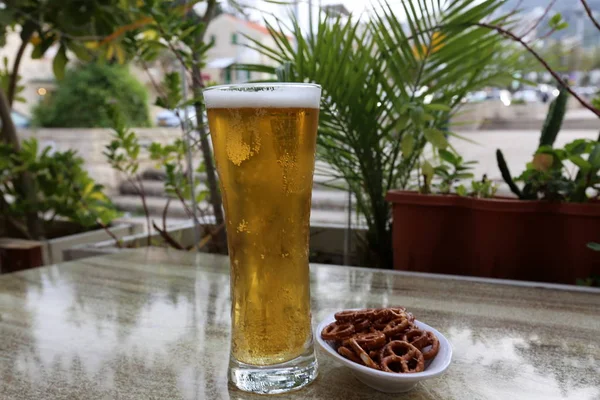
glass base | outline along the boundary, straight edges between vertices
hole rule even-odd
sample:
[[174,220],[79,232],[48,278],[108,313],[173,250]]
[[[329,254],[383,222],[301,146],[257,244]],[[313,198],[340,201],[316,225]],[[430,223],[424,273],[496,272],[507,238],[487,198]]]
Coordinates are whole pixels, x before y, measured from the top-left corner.
[[283,393],[299,389],[309,384],[317,377],[318,371],[318,364],[312,348],[310,351],[292,360],[280,364],[265,366],[260,366],[245,364],[231,358],[229,369],[229,377],[232,384],[242,391],[251,392],[262,394],[274,394]]

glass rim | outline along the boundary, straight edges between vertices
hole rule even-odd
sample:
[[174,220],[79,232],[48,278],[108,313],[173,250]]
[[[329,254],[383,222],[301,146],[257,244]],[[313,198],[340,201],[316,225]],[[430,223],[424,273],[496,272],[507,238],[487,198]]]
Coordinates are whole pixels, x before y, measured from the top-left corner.
[[321,85],[312,83],[294,82],[259,82],[255,83],[224,84],[208,87],[203,89],[203,92],[212,91],[223,91],[238,90],[245,91],[242,89],[263,88],[267,87],[280,88],[288,88],[321,89]]

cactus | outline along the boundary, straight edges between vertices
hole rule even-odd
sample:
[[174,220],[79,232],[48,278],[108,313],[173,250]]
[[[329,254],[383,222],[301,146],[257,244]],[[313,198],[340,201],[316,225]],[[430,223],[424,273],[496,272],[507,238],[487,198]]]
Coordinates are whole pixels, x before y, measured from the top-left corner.
[[568,97],[568,92],[563,88],[561,88],[559,95],[550,105],[542,130],[539,143],[539,147],[544,146],[550,146],[552,147],[559,132],[566,112],[566,108]]
[[[556,99],[551,102],[541,133],[538,148],[544,146],[548,146],[552,147],[560,130],[566,112],[566,108],[568,97],[568,93],[565,88],[561,88],[560,92]],[[504,180],[509,186],[512,192],[518,196],[522,200],[528,200],[537,199],[537,193],[532,193],[532,184],[526,184],[522,191],[515,183],[510,173],[502,152],[498,149],[496,153],[497,163]]]
[[509,186],[512,192],[517,195],[519,199],[523,199],[523,194],[519,188],[514,181],[509,170],[506,162],[503,155],[502,151],[498,148],[496,152],[497,163],[502,175],[504,180]]

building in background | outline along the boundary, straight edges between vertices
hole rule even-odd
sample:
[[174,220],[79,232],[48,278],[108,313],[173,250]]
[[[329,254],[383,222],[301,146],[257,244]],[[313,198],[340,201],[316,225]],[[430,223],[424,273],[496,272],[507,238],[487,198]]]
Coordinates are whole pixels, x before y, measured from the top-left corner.
[[[221,83],[234,83],[271,78],[266,74],[236,70],[236,64],[260,64],[273,65],[272,61],[258,52],[246,47],[249,42],[245,35],[267,46],[276,46],[265,26],[224,13],[216,17],[210,24],[205,39],[214,41],[214,47],[208,51],[207,65],[203,72],[203,80]],[[52,67],[52,61],[56,52],[55,48],[50,48],[42,58],[32,60],[31,53],[34,47],[29,45],[21,61],[20,73],[21,79],[19,84],[25,87],[20,94],[24,101],[16,101],[13,107],[16,112],[26,117],[30,116],[33,108],[37,104],[53,91],[56,85]],[[18,49],[21,43],[19,32],[11,32],[6,37],[6,44],[0,48],[0,59],[7,58],[9,70],[11,69]],[[137,66],[131,65],[131,71],[148,89],[150,93],[149,98],[153,104],[156,93],[147,73]],[[149,71],[156,81],[161,81],[165,70],[154,66]],[[155,107],[151,106],[151,113],[153,119],[160,110]]]
[[259,80],[271,78],[268,74],[238,70],[236,64],[255,64],[274,65],[274,62],[267,57],[256,51],[247,47],[251,42],[246,36],[251,38],[268,47],[274,47],[275,43],[271,37],[266,27],[258,23],[244,20],[229,14],[220,14],[210,24],[206,34],[207,40],[212,40],[214,45],[208,52],[207,64],[204,72],[210,80],[221,84],[245,82],[251,80]]

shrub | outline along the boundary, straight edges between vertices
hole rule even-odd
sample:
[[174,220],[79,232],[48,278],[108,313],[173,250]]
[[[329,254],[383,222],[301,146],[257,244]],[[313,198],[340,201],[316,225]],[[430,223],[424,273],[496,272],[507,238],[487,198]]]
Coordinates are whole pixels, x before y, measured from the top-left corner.
[[115,106],[120,110],[128,125],[138,127],[150,125],[146,89],[135,77],[131,75],[127,67],[117,65],[99,64],[89,64],[80,66],[67,72],[64,79],[60,81],[57,90],[49,96],[34,109],[34,123],[39,126],[46,127],[110,127],[112,122],[110,115],[109,108]]
[[[15,150],[10,144],[0,143],[0,225],[4,223],[10,225],[17,232],[17,236],[29,238],[33,236],[26,224],[26,215],[33,213],[46,222],[41,237],[52,237],[53,223],[63,219],[69,221],[84,229],[93,229],[97,224],[107,225],[119,215],[107,196],[103,192],[103,187],[95,182],[84,168],[84,161],[74,150],[52,152],[50,146],[40,150],[37,140],[32,138],[22,142],[20,150]],[[13,201],[18,198],[18,186],[19,174],[24,171],[28,172],[32,178],[31,183],[35,195],[31,201]]]

